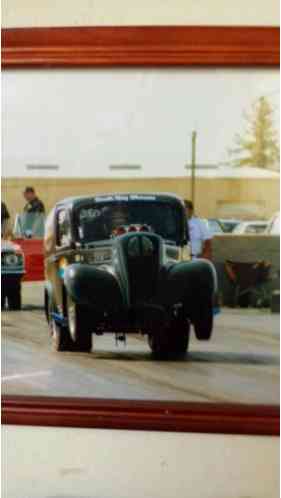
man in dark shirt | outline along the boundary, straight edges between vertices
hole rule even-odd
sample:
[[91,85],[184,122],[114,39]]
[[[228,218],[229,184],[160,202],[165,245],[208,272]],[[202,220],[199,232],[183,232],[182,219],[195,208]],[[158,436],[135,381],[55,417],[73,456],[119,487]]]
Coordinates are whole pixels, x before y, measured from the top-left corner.
[[9,230],[9,222],[10,216],[9,212],[5,203],[1,201],[1,236],[4,237],[6,236]]
[[24,207],[24,212],[33,213],[37,213],[35,212],[41,213],[45,213],[45,209],[44,205],[41,200],[37,197],[35,191],[33,187],[26,187],[23,193],[24,197],[27,202],[25,206]]
[[2,223],[10,218],[10,216],[9,212],[5,203],[1,201],[1,223]]

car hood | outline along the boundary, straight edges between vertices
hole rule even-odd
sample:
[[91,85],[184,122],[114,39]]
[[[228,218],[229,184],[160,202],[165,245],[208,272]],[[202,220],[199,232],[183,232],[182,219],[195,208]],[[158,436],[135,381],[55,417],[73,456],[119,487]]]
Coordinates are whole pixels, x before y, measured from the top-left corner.
[[19,245],[12,242],[13,241],[3,240],[2,238],[1,243],[1,252],[10,252],[21,251],[21,249]]

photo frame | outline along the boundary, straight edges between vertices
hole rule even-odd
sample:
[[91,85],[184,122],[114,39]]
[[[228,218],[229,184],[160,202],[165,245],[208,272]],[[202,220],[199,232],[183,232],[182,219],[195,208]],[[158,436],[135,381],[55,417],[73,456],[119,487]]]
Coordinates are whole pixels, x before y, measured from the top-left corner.
[[[13,69],[67,68],[132,67],[277,67],[279,63],[279,28],[253,27],[209,27],[161,26],[149,27],[14,28],[2,30],[2,68],[6,70]],[[3,423],[16,425],[85,427],[186,432],[273,435],[279,434],[279,406],[214,403],[144,401],[114,400],[7,395],[2,398]]]

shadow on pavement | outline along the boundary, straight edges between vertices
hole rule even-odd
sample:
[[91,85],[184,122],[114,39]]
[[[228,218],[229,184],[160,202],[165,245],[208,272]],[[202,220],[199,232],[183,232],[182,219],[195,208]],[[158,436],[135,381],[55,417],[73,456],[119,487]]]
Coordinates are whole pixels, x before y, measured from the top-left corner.
[[[202,363],[246,365],[274,365],[279,366],[279,356],[270,354],[244,353],[222,352],[191,352],[181,357],[169,357],[162,360],[154,359],[150,352],[123,351],[116,351],[95,350],[88,356],[94,360],[125,361],[123,360],[135,362],[141,361],[162,363],[166,362],[185,363]],[[84,353],[82,357],[86,357]]]

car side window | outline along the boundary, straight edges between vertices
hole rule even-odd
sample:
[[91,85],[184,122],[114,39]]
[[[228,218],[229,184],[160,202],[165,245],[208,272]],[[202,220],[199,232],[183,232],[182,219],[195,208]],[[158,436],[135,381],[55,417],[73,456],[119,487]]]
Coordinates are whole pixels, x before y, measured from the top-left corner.
[[70,224],[69,213],[64,209],[63,209],[58,212],[57,217],[57,245],[63,247],[61,246],[66,246],[70,244],[71,240],[71,228]]

